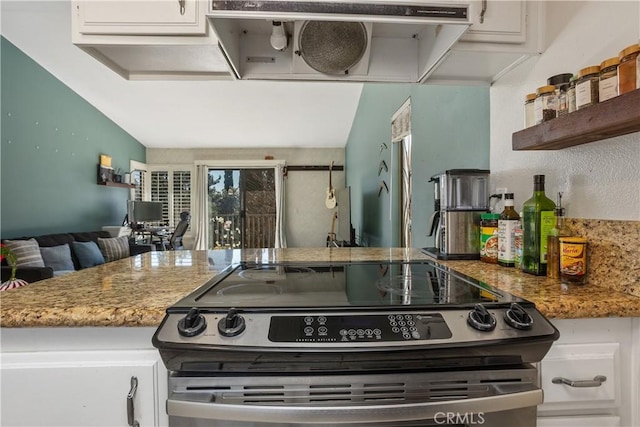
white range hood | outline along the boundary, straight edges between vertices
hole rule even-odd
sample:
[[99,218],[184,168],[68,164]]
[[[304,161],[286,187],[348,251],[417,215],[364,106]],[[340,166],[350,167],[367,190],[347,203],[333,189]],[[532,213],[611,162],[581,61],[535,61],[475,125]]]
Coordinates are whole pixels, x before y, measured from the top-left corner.
[[[441,1],[437,3],[418,1],[371,0],[346,2],[331,0],[319,1],[315,0],[285,1],[274,0],[256,1],[233,0],[225,1],[212,0],[209,4],[208,16],[230,68],[239,80],[310,80],[327,81],[424,82],[444,58],[451,47],[470,26],[468,3]],[[283,32],[286,39],[287,48],[278,51],[283,45]],[[272,35],[280,39],[275,43],[271,42]]]

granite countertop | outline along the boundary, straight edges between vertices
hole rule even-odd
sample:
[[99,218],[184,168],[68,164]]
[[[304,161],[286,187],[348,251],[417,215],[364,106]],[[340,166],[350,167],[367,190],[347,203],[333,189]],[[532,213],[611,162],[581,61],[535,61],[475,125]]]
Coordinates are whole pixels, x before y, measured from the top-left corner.
[[[21,288],[0,293],[0,326],[5,327],[98,326],[158,326],[164,317],[166,308],[209,280],[230,264],[241,261],[272,262],[414,260],[431,259],[416,249],[386,248],[292,248],[288,249],[272,249],[150,252],[66,275],[37,282]],[[541,312],[549,318],[628,317],[640,316],[640,298],[593,284],[582,286],[564,286],[558,281],[530,275],[510,269],[475,261],[441,261],[444,265],[493,286],[534,302]]]

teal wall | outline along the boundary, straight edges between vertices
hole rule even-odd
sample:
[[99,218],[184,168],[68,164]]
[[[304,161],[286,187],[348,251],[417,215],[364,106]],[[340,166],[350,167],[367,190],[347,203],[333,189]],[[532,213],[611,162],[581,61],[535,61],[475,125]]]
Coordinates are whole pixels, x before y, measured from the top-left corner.
[[[385,179],[388,183],[391,176],[397,174],[397,164],[391,164],[391,116],[411,96],[412,112],[412,186],[412,247],[433,246],[433,237],[427,237],[427,221],[433,210],[433,184],[428,182],[431,176],[449,169],[462,168],[489,168],[489,87],[460,87],[433,85],[387,84],[366,84],[363,88],[359,104],[346,147],[346,183],[352,189],[352,224],[356,231],[356,238],[368,246],[396,246],[398,241],[398,220],[395,214],[390,221],[390,210],[397,211],[397,201],[390,201],[390,195],[384,192],[378,197],[379,180]],[[378,166],[381,159],[385,159],[390,168],[388,173],[383,172],[378,177]],[[387,144],[390,149],[379,150],[383,142]]]
[[99,230],[102,225],[120,225],[125,214],[129,190],[125,188],[97,186],[97,166],[101,152],[113,158],[112,166],[128,170],[130,160],[145,161],[145,147],[4,38],[1,42],[1,143],[0,147],[1,167],[1,206],[0,229],[2,238],[36,235],[48,233]]

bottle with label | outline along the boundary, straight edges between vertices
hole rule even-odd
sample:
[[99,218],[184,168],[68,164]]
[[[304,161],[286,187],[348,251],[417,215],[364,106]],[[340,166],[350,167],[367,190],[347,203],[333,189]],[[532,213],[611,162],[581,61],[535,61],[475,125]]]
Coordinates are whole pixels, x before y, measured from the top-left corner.
[[523,251],[522,268],[524,272],[537,275],[546,275],[547,265],[547,238],[550,231],[556,223],[554,211],[556,206],[554,202],[546,197],[544,188],[545,180],[545,175],[534,175],[534,192],[532,197],[523,204],[523,216],[522,220],[523,236]]
[[564,210],[561,206],[561,193],[558,193],[558,206],[555,210],[556,220],[556,224],[550,231],[547,240],[548,259],[547,268],[547,277],[556,279],[560,278],[560,238],[571,236],[571,233],[568,229],[565,223]]
[[481,261],[489,263],[498,263],[498,222],[499,214],[491,213],[481,213],[480,232],[480,257]]
[[498,220],[498,264],[507,267],[514,267],[515,257],[515,229],[520,227],[520,217],[514,208],[514,197],[513,193],[505,193],[504,198],[504,209]]

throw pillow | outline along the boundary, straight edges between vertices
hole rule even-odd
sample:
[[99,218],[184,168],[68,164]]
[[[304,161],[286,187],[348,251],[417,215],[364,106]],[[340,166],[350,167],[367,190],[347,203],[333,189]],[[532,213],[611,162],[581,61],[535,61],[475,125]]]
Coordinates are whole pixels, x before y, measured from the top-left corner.
[[3,243],[16,255],[16,265],[18,268],[25,267],[45,267],[43,259],[41,255],[39,246],[36,240],[32,238],[28,240],[8,240]]
[[71,257],[71,251],[68,243],[63,245],[48,247],[41,247],[40,252],[44,261],[44,265],[52,268],[54,272],[63,271],[71,271],[75,270],[72,258]]
[[127,236],[120,236],[122,237],[110,238],[98,238],[98,244],[106,262],[109,262],[124,258],[130,257],[130,250]]
[[101,252],[96,243],[92,241],[86,242],[81,242],[73,241],[72,244],[72,248],[79,262],[80,268],[84,269],[98,265],[104,264],[105,260]]

